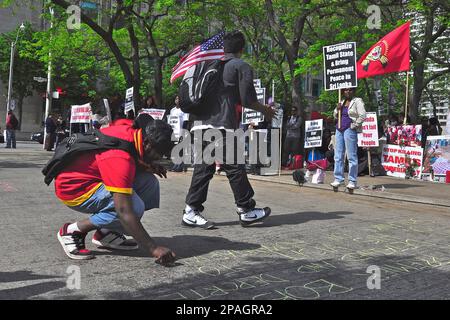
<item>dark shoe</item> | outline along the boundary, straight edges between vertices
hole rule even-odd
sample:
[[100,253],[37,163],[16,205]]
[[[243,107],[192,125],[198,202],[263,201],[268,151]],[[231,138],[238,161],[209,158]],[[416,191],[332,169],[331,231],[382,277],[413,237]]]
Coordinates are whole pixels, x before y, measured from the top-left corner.
[[127,239],[123,234],[117,232],[111,231],[105,234],[98,230],[97,230],[94,235],[92,239],[92,243],[100,247],[102,247],[119,250],[134,250],[138,249],[138,245],[135,240],[131,239]]
[[256,208],[248,210],[247,211],[241,208],[238,208],[237,213],[239,214],[239,218],[242,226],[247,226],[262,221],[270,215],[271,211],[272,210],[268,207],[264,207],[266,208]]

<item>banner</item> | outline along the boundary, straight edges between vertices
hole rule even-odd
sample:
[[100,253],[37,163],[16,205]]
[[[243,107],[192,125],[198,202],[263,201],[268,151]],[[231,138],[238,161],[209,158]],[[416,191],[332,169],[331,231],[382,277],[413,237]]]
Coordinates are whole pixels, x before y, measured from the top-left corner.
[[306,148],[310,148],[321,147],[322,145],[322,137],[323,123],[323,119],[317,119],[319,120],[305,121],[305,143],[304,147]]
[[357,66],[358,78],[363,78],[395,72],[406,71],[410,70],[410,20],[408,22],[399,27],[388,34],[370,48],[358,61]]
[[378,131],[377,114],[374,112],[366,112],[366,118],[362,125],[362,133],[358,133],[358,147],[378,147],[379,145]]
[[337,90],[343,88],[357,87],[356,58],[356,42],[349,42],[347,43],[342,43],[323,47],[325,91],[333,90]]
[[428,180],[440,182],[445,182],[445,179],[447,172],[450,172],[450,135],[445,136],[431,136],[427,138],[425,149],[424,162],[422,176],[425,180]]
[[402,125],[398,126],[389,126],[386,135],[387,140],[387,144],[393,144],[401,146],[416,147],[422,147],[421,143],[422,135],[422,125]]
[[126,90],[125,104],[124,111],[125,115],[131,110],[135,111],[134,103],[133,98],[134,91],[134,87],[131,87]]
[[148,114],[151,116],[156,120],[162,120],[166,111],[165,109],[158,109],[150,108],[148,109],[141,109],[141,112],[140,110],[139,114],[143,113]]
[[71,114],[70,123],[85,123],[89,124],[91,119],[92,112],[90,103],[88,103],[84,105],[77,105],[71,106]]
[[382,164],[388,176],[390,176],[402,178],[406,178],[407,172],[408,170],[408,175],[413,178],[420,178],[422,169],[423,149],[415,147],[401,147],[397,145],[388,144],[383,147],[382,154]]

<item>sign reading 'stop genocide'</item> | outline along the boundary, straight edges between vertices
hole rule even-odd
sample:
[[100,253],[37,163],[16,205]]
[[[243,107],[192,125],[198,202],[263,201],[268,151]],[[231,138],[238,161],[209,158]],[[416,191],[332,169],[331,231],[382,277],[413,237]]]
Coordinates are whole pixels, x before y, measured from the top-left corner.
[[342,43],[323,47],[324,64],[324,68],[325,90],[337,90],[343,88],[357,87],[356,60],[356,46],[355,42],[350,42],[346,43]]

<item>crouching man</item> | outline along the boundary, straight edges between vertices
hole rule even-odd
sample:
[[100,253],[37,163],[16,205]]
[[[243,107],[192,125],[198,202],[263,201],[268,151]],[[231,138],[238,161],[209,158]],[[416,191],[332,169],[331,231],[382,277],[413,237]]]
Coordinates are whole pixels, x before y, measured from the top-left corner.
[[[112,249],[123,250],[132,250],[140,247],[151,256],[156,258],[156,263],[169,264],[175,262],[175,255],[170,249],[157,245],[146,231],[140,221],[145,211],[159,207],[160,192],[158,179],[153,174],[166,177],[166,170],[161,166],[154,163],[164,154],[168,153],[171,147],[171,138],[172,130],[170,126],[162,121],[150,119],[143,124],[126,119],[118,120],[111,126],[100,130],[103,134],[119,138],[133,143],[138,155],[137,161],[129,152],[117,149],[86,151],[81,154],[59,173],[55,180],[55,188],[56,196],[66,205],[72,209],[82,213],[91,214],[89,218],[77,222],[64,224],[58,232],[57,237],[68,257],[72,259],[84,260],[93,258],[92,252],[86,248],[85,239],[88,232],[95,231],[92,241],[95,245]],[[126,239],[125,234],[133,237],[135,239]]]

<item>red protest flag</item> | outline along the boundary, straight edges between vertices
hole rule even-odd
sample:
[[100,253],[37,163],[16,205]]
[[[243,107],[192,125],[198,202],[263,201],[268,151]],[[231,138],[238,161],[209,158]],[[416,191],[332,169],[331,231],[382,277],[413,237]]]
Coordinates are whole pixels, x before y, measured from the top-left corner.
[[357,62],[357,78],[363,78],[370,77],[387,73],[406,71],[410,69],[410,20],[385,36],[368,50]]

